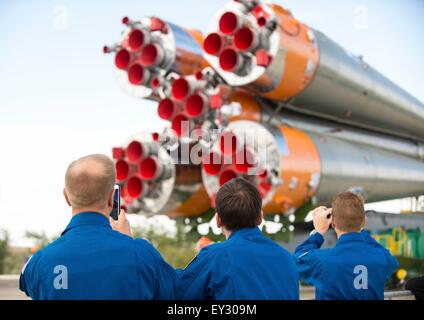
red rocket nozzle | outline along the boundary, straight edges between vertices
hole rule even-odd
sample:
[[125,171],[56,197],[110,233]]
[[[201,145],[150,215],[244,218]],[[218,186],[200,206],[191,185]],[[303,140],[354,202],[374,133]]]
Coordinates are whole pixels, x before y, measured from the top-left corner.
[[242,59],[239,55],[234,49],[228,48],[227,48],[220,54],[219,59],[219,63],[221,68],[225,71],[236,71],[238,68],[240,63],[240,59]]
[[136,163],[140,161],[143,155],[143,148],[142,144],[138,141],[133,140],[128,146],[126,151],[127,157],[129,162],[134,163]]
[[148,157],[143,160],[140,165],[139,170],[140,175],[143,179],[147,180],[151,180],[157,177],[160,170],[160,165],[158,161],[155,157]]
[[232,12],[228,11],[222,15],[219,21],[219,29],[222,33],[227,35],[231,34],[237,29],[238,23],[238,18],[236,14]]
[[194,75],[197,81],[198,80],[202,80],[204,77],[203,73],[201,72],[203,71],[197,71]]
[[129,172],[129,168],[128,163],[124,160],[120,160],[115,163],[116,170],[116,177],[119,182],[124,181],[128,176]]
[[254,32],[251,28],[247,27],[243,27],[237,31],[234,37],[234,45],[238,50],[245,51],[250,49],[254,47],[255,45],[256,36]]
[[258,19],[257,17],[257,22],[258,26],[262,27],[266,25],[267,21],[268,20],[264,17],[259,17]]
[[204,98],[199,94],[192,94],[187,100],[185,107],[186,114],[191,118],[197,117],[203,114],[205,109],[206,103]]
[[142,51],[141,56],[141,63],[145,66],[154,66],[160,64],[162,60],[163,56],[163,52],[161,47],[160,47],[156,44],[147,44]]
[[249,168],[253,167],[255,163],[255,157],[252,151],[245,147],[240,151],[236,154],[235,161],[235,169],[240,173],[247,173]]
[[151,17],[151,23],[150,27],[151,31],[159,31],[165,33],[167,32],[167,26],[165,22],[159,18],[155,17]]
[[221,173],[220,177],[219,178],[219,185],[221,186],[227,182],[237,177],[237,173],[230,169],[228,169]]
[[139,50],[142,46],[144,42],[144,34],[141,30],[137,29],[133,29],[129,34],[128,39],[128,44],[130,48],[134,51],[135,51]]
[[119,160],[123,158],[125,154],[125,152],[123,148],[119,147],[113,147],[112,150],[112,156],[114,160]]
[[221,157],[218,153],[214,152],[210,152],[203,160],[202,163],[203,168],[207,174],[212,175],[216,175],[220,172],[222,165],[222,161]]
[[128,66],[130,62],[131,57],[129,52],[125,49],[121,49],[116,53],[115,58],[115,64],[117,68],[122,69],[126,69]]
[[220,149],[223,155],[229,155],[234,154],[237,149],[237,145],[238,141],[237,140],[237,136],[231,132],[227,131],[226,131],[221,134],[220,141]]
[[181,136],[183,132],[183,131],[187,131],[188,133],[188,130],[186,130],[184,130],[186,126],[187,126],[187,129],[188,129],[189,124],[188,119],[186,116],[179,114],[181,115],[177,115],[172,122],[171,126],[178,136]]
[[160,86],[161,82],[158,77],[156,77],[152,79],[151,83],[151,87],[154,88],[158,88]]
[[222,44],[223,42],[221,36],[217,33],[210,33],[205,39],[203,45],[205,52],[211,55],[218,55],[221,50]]
[[128,79],[131,84],[136,85],[137,85],[143,82],[144,76],[144,69],[141,65],[137,64],[134,64],[129,68],[128,73]]
[[174,113],[175,108],[174,104],[172,100],[168,98],[164,98],[166,99],[161,100],[158,106],[158,113],[159,117],[165,120],[170,120],[172,117]]
[[188,96],[190,90],[190,86],[189,82],[185,79],[183,78],[179,78],[174,81],[172,85],[172,96],[177,100],[182,100]]
[[140,197],[143,193],[143,183],[141,179],[137,177],[131,177],[128,181],[126,187],[127,195],[135,199]]
[[263,179],[267,178],[268,174],[268,171],[265,169],[263,169],[261,173],[260,172],[259,177]]
[[128,17],[126,16],[122,18],[121,22],[126,25],[128,25],[129,21],[130,21]]

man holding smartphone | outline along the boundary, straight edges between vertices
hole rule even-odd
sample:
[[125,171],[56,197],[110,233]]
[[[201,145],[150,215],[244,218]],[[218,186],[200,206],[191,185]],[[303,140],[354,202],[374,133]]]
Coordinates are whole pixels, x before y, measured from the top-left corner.
[[[359,196],[350,192],[344,192],[334,198],[331,209],[324,207],[318,207],[312,212],[313,218],[314,230],[306,241],[299,245],[295,251],[296,261],[300,276],[303,281],[316,287],[316,299],[337,300],[372,300],[383,299],[385,284],[394,271],[398,268],[398,262],[388,251],[374,240],[367,231],[363,230],[366,220],[363,199]],[[335,248],[319,249],[324,241],[323,237],[331,225],[334,229],[338,238]]]
[[72,219],[59,238],[42,250],[35,253],[23,268],[20,279],[20,289],[33,299],[174,299],[176,292],[176,272],[146,240],[132,238],[129,224],[125,216],[125,212],[121,209],[117,222],[110,218],[113,208],[115,189],[115,164],[108,156],[95,154],[81,158],[71,163],[66,171],[64,196],[68,205],[72,207]]

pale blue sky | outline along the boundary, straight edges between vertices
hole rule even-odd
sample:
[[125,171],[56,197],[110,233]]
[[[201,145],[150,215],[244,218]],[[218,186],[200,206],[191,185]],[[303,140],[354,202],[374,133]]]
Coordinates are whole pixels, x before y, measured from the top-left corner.
[[[70,161],[84,154],[96,152],[110,153],[111,147],[137,131],[160,129],[165,124],[157,119],[155,108],[151,103],[128,96],[119,87],[114,78],[113,57],[102,55],[102,45],[116,42],[123,27],[119,21],[125,14],[135,19],[147,15],[155,15],[180,25],[205,31],[212,15],[227,1],[218,0],[148,1],[143,0],[97,1],[1,0],[0,5],[0,123],[0,228],[11,229],[13,239],[18,242],[25,230],[46,230],[51,233],[62,229],[69,217],[69,212],[61,197],[64,170]],[[366,61],[424,102],[424,89],[421,78],[424,73],[424,44],[421,34],[424,30],[424,1],[418,0],[319,0],[288,0],[277,2],[291,10],[294,15],[311,26],[323,32],[355,54],[363,54]]]

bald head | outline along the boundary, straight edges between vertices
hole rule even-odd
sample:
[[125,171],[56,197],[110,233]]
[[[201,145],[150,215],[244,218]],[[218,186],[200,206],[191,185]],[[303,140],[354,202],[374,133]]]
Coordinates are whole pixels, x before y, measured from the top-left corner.
[[73,208],[103,208],[107,205],[109,197],[114,187],[115,179],[115,166],[113,161],[105,155],[97,154],[89,155],[72,162],[67,169],[65,179],[65,186],[69,201]]

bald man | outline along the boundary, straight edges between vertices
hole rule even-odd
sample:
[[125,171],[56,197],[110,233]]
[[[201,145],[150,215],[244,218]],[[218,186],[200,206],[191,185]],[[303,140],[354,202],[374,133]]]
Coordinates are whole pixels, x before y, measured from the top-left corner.
[[105,155],[89,155],[71,163],[66,171],[64,194],[67,203],[72,209],[72,219],[59,238],[42,250],[38,251],[23,268],[20,279],[20,289],[33,299],[174,299],[176,292],[176,271],[164,261],[158,252],[145,240],[132,238],[129,224],[125,216],[125,212],[121,211],[117,222],[111,221],[109,215],[113,205],[115,177],[115,166],[113,161]]

